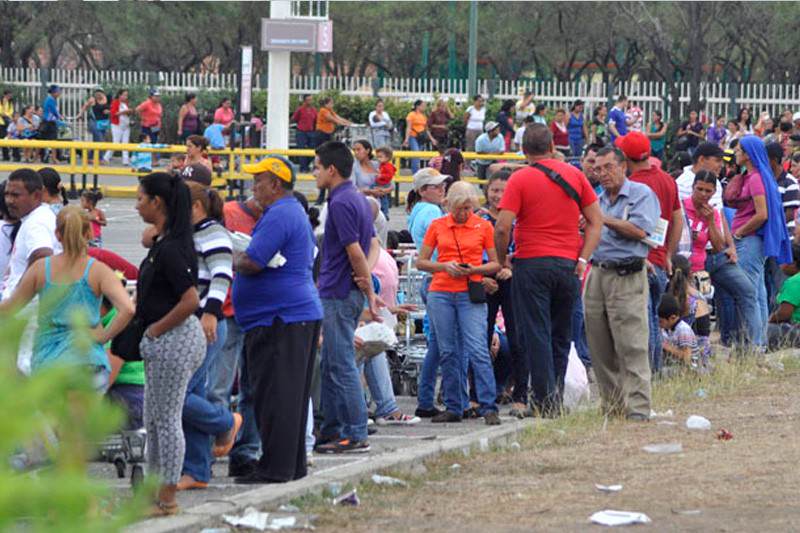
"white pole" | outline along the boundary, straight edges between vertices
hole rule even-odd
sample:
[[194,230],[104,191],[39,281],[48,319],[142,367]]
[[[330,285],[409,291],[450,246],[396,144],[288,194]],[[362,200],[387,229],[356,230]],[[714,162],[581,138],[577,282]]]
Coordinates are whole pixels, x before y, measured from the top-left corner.
[[[279,149],[287,149],[289,142],[289,99],[291,59],[289,51],[270,51],[268,58],[268,81],[267,144],[268,148]],[[270,5],[270,19],[285,19],[291,17],[291,2],[287,0],[271,0]]]

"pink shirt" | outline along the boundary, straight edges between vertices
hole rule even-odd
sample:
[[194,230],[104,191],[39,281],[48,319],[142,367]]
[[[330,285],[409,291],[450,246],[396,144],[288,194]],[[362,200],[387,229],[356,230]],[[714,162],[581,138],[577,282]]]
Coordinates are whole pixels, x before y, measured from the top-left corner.
[[234,112],[232,108],[228,108],[220,107],[215,111],[214,118],[214,122],[227,126],[233,121],[234,117]]
[[741,192],[737,199],[740,203],[732,221],[731,231],[735,233],[738,229],[747,223],[756,213],[753,197],[766,195],[761,174],[757,171],[753,171],[745,176]]
[[397,293],[399,285],[399,273],[396,261],[385,249],[381,249],[378,260],[373,268],[372,272],[378,279],[381,285],[380,296],[387,306],[392,307],[397,305]]
[[[709,247],[709,228],[706,221],[699,217],[690,197],[683,200],[683,208],[689,223],[689,229],[691,232],[691,254],[690,258],[691,270],[693,272],[704,270],[707,251]],[[714,222],[722,232],[722,225],[719,211],[714,208]]]

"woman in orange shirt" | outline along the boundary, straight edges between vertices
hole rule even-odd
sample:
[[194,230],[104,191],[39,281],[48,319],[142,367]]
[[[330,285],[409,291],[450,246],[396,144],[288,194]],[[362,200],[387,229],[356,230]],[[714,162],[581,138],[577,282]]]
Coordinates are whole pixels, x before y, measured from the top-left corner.
[[[313,143],[315,148],[324,143],[331,140],[337,125],[344,126],[351,126],[352,122],[341,117],[333,111],[333,99],[330,97],[324,97],[320,102],[320,108],[316,119],[314,139]],[[322,205],[325,201],[327,189],[318,189],[318,196],[315,205]]]
[[[446,197],[449,214],[432,222],[427,230],[417,263],[417,269],[433,273],[427,301],[429,317],[438,343],[442,376],[442,386],[446,410],[432,418],[432,422],[460,422],[470,409],[469,399],[464,390],[468,367],[473,370],[478,401],[477,412],[489,426],[500,424],[496,402],[496,386],[487,339],[487,305],[482,283],[483,277],[492,275],[500,269],[494,243],[494,231],[491,223],[473,213],[479,206],[479,197],[474,185],[460,180],[451,186]],[[434,249],[439,253],[436,261],[431,259]],[[489,260],[483,263],[484,252]]]
[[[435,147],[437,143],[428,130],[428,120],[425,114],[426,102],[420,100],[416,100],[413,105],[413,109],[406,117],[406,122],[405,139],[402,145],[413,151],[420,151],[429,142]],[[415,158],[410,160],[411,169],[412,173],[416,173],[419,169],[420,160]]]

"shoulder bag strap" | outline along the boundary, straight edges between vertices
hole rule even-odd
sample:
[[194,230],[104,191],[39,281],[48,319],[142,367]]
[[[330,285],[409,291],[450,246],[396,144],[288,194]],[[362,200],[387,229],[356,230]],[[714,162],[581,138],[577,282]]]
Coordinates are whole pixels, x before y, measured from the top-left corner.
[[580,197],[577,191],[557,172],[537,162],[531,164],[532,167],[535,168],[543,173],[552,181],[561,187],[564,191],[577,205],[580,211],[581,207]]
[[455,229],[454,227],[450,227],[453,233],[454,239],[457,249],[459,256],[460,261],[463,265],[464,262],[461,250],[460,251],[460,246],[457,239]]

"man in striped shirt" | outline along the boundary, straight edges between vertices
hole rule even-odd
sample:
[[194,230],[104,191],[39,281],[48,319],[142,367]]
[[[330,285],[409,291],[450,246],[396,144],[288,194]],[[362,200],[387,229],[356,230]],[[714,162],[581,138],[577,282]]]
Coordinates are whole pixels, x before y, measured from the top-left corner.
[[[795,212],[800,206],[800,187],[796,178],[787,172],[782,165],[784,154],[783,147],[778,142],[771,142],[766,145],[766,149],[772,171],[775,177],[780,195],[787,227],[790,238],[794,238],[795,228]],[[787,278],[773,257],[767,257],[765,264],[765,273],[768,303],[771,312],[775,310],[778,306],[776,298]]]

